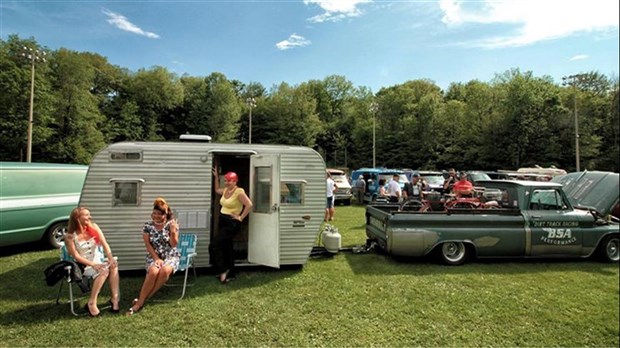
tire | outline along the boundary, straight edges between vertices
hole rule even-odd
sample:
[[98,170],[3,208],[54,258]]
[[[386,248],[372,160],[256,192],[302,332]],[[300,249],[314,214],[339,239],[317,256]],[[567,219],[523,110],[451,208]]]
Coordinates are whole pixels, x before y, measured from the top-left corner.
[[445,242],[439,247],[438,252],[441,262],[447,265],[459,265],[464,264],[468,257],[468,250],[465,244],[461,242]]
[[619,247],[620,239],[618,235],[612,235],[605,237],[600,245],[599,254],[599,258],[604,262],[619,262],[620,258],[620,249]]
[[68,226],[68,221],[61,221],[63,222],[58,222],[49,227],[45,234],[43,238],[44,242],[51,246],[53,248],[60,249],[64,244],[64,235],[67,230]]

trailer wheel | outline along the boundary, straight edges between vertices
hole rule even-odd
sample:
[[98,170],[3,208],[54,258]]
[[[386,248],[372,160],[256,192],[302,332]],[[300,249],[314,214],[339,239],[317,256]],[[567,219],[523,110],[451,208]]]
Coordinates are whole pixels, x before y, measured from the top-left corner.
[[620,239],[618,235],[611,235],[604,238],[600,246],[600,250],[599,255],[601,260],[605,262],[618,262],[620,259],[620,249],[619,247]]
[[451,265],[460,265],[464,263],[467,259],[468,255],[468,251],[466,245],[461,242],[446,242],[441,245],[439,252],[439,256],[441,260],[444,264]]
[[62,222],[58,222],[52,225],[46,232],[43,238],[44,241],[52,247],[58,249],[64,244],[64,235],[67,230],[68,226],[67,220]]

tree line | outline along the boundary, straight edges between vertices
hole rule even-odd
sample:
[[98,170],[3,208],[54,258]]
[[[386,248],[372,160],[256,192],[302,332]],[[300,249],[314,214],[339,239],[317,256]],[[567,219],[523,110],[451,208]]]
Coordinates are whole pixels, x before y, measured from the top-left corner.
[[[12,34],[6,41],[0,41],[0,161],[25,161],[30,97],[31,61],[21,55],[25,48],[46,51],[46,62],[35,62],[32,162],[89,163],[94,154],[109,143],[121,141],[177,140],[181,134],[209,134],[216,143],[247,143],[249,136],[249,114],[252,107],[252,143],[300,145],[314,148],[323,156],[328,166],[354,168],[372,166],[373,137],[375,133],[376,166],[422,169],[444,169],[450,167],[469,169],[511,169],[538,164],[544,166],[554,165],[569,170],[575,170],[575,113],[578,118],[578,134],[581,169],[619,171],[619,80],[594,71],[574,75],[564,83],[554,82],[552,78],[514,69],[498,74],[489,82],[473,80],[465,83],[453,83],[444,91],[431,80],[419,79],[384,88],[375,93],[365,86],[355,86],[343,76],[334,75],[293,85],[284,82],[267,88],[256,82],[245,83],[229,79],[222,73],[214,72],[205,77],[179,76],[160,66],[132,71],[109,63],[106,58],[96,53],[75,51],[64,48],[53,50],[42,47],[34,38],[24,39]],[[254,98],[254,106],[249,105],[248,98]]]

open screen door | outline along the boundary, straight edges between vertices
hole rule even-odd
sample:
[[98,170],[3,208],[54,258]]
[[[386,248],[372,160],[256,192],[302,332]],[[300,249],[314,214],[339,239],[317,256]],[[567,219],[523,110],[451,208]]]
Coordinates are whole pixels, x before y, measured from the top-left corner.
[[254,205],[253,211],[249,220],[248,253],[248,261],[254,263],[276,268],[280,267],[279,260],[279,227],[280,167],[279,155],[252,155],[250,161],[251,171],[250,196]]

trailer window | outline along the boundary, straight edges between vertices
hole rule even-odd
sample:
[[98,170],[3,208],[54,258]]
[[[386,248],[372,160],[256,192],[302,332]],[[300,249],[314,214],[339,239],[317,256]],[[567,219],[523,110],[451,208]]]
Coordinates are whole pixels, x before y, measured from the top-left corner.
[[303,201],[305,184],[304,182],[280,182],[280,203],[284,205],[303,205]]
[[255,200],[254,205],[254,211],[260,213],[270,213],[272,204],[271,199],[271,189],[272,167],[255,167],[254,189],[255,191],[253,196]]
[[141,161],[142,159],[142,154],[143,153],[134,151],[132,152],[120,152],[116,151],[114,152],[110,152],[110,160],[113,161]]
[[133,180],[129,181],[121,180],[119,181],[115,180],[112,181],[113,189],[113,195],[112,202],[113,206],[136,206],[140,205],[141,189],[142,180]]

